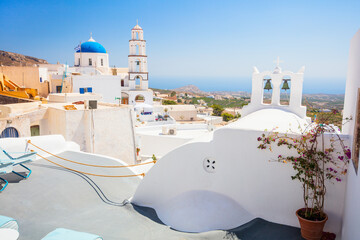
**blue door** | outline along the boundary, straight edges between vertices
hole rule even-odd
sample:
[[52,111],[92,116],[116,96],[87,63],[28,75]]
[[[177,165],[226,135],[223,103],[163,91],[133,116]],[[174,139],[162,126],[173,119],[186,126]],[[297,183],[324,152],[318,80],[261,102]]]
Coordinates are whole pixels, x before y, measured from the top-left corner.
[[4,129],[1,134],[0,137],[1,138],[7,138],[11,137],[15,138],[19,137],[18,131],[13,127],[9,127],[5,129]]

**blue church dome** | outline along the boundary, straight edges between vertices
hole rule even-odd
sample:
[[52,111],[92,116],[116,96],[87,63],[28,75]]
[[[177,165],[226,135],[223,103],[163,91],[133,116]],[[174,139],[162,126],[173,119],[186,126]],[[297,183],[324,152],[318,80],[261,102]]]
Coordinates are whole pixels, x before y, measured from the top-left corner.
[[[81,44],[81,52],[86,53],[84,52],[95,53],[106,53],[106,51],[104,47],[99,43],[94,40],[95,39],[90,38],[88,41]],[[80,49],[79,49],[75,52],[80,52]]]

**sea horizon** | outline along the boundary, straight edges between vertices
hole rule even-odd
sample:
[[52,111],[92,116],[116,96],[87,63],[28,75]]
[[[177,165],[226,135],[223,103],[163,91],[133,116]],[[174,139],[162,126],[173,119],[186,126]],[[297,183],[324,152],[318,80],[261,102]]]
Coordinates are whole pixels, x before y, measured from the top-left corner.
[[[225,91],[230,91],[237,92],[241,91],[246,92],[251,92],[251,77],[227,78],[202,78],[184,77],[180,78],[162,77],[155,77],[149,76],[149,87],[154,88],[171,90],[176,88],[183,87],[187,85],[193,85],[197,86],[201,90],[206,92]],[[304,78],[303,90],[303,94],[345,94],[345,85],[346,81],[345,79],[337,78],[328,79],[322,78]]]

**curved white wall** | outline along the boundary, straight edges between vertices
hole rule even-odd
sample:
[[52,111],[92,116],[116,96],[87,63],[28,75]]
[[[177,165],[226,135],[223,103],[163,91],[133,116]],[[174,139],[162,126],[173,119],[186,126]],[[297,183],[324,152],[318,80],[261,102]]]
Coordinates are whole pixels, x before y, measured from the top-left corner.
[[[138,145],[140,149],[140,155],[149,157],[155,154],[156,157],[161,157],[165,155],[169,152],[182,145],[194,139],[194,138],[210,133],[207,129],[207,125],[203,124],[178,124],[168,125],[160,124],[157,126],[151,126],[141,127],[135,128],[136,132]],[[175,127],[177,130],[177,135],[162,135],[162,126]]]
[[[345,97],[343,117],[353,117],[353,120],[345,124],[343,128],[343,133],[348,134],[353,138],[356,115],[357,103],[357,93],[360,86],[360,31],[359,29],[351,41],[347,77]],[[360,216],[360,179],[359,172],[356,174],[353,164],[350,164],[348,173],[348,182],[346,196],[346,207],[344,213],[344,223],[342,233],[342,239],[345,240],[360,239],[359,214]]]
[[[42,148],[51,153],[56,154],[66,151],[80,151],[80,146],[74,142],[68,141],[61,135],[46,135],[42,136],[31,137],[15,138],[6,138],[0,139],[0,146],[8,152],[24,152],[27,145],[27,141],[30,140],[34,144]],[[38,152],[42,156],[47,157],[50,155],[46,153],[29,144],[27,148]]]
[[[302,188],[299,182],[292,181],[290,177],[293,173],[292,166],[275,162],[269,162],[269,159],[274,158],[279,154],[286,154],[283,149],[272,152],[257,149],[258,143],[257,138],[264,132],[227,127],[219,129],[214,132],[213,140],[206,142],[191,142],[170,152],[157,162],[145,177],[139,186],[133,198],[133,203],[154,208],[161,220],[172,227],[181,231],[199,232],[217,229],[230,229],[248,222],[250,218],[261,217],[270,221],[299,227],[295,211],[303,206],[302,195]],[[328,184],[325,210],[329,217],[325,230],[340,233],[344,198],[345,182],[338,184]],[[215,161],[215,173],[210,173],[204,170],[204,159],[209,157]]]

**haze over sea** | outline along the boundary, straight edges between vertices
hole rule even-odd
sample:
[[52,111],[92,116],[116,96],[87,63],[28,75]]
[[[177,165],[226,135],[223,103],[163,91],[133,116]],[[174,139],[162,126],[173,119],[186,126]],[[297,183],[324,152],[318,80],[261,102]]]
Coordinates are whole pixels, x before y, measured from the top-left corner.
[[[198,77],[194,78],[188,77],[177,78],[167,77],[152,77],[150,74],[150,87],[154,88],[165,89],[172,89],[185,86],[186,85],[193,85],[198,86],[200,90],[209,92],[214,91],[240,91],[251,92],[251,73],[249,77],[229,78],[202,78]],[[329,94],[345,94],[345,79],[339,79],[335,78],[331,79],[311,78],[307,78],[305,72],[304,79],[303,92],[310,94],[324,93]]]

